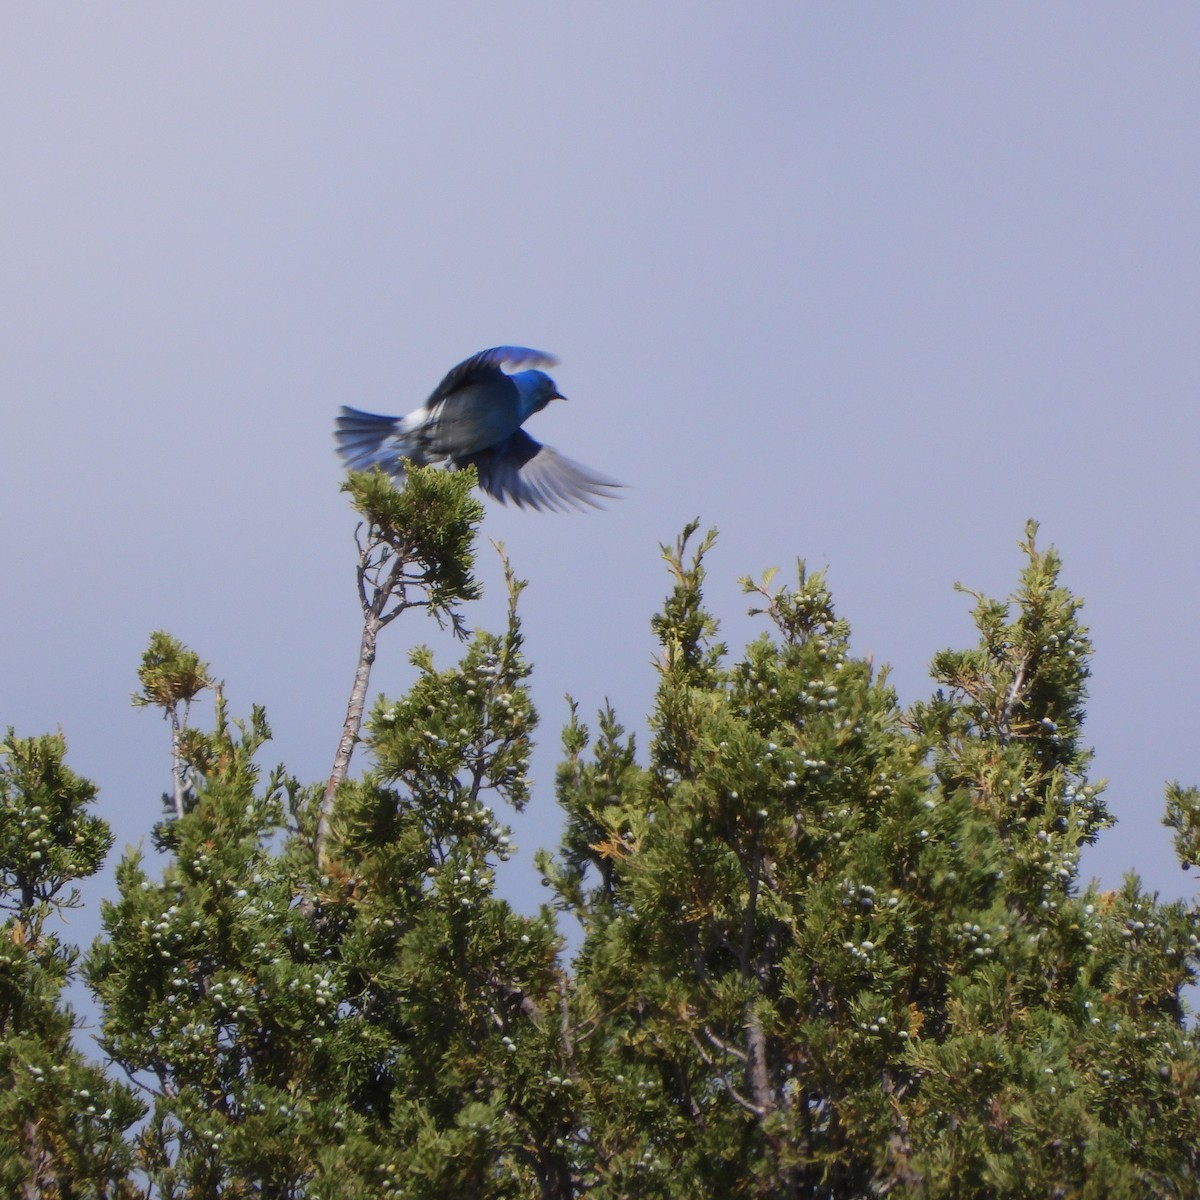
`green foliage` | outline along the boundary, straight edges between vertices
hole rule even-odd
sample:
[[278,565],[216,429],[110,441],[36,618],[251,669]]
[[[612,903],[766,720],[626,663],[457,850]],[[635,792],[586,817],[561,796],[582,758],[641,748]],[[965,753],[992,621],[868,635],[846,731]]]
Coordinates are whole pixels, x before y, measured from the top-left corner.
[[425,608],[441,625],[448,620],[456,636],[467,636],[461,612],[462,603],[478,597],[480,589],[473,577],[475,536],[484,508],[471,491],[475,471],[451,472],[409,466],[404,490],[398,492],[382,472],[351,473],[343,486],[368,528],[364,539],[361,523],[355,534],[358,547],[357,584],[363,621],[358,660],[339,745],[317,818],[314,846],[319,864],[328,867],[328,846],[338,787],[344,782],[363,722],[369,681],[380,631],[410,608]]
[[1177,781],[1168,785],[1166,811],[1164,823],[1175,830],[1174,842],[1177,854],[1184,868],[1188,869],[1200,863],[1200,788],[1184,788]]
[[[1200,1164],[1200,1050],[1182,998],[1196,980],[1200,916],[1195,906],[1162,903],[1131,876],[1116,893],[1079,886],[1079,853],[1111,823],[1081,735],[1091,644],[1056,557],[1025,531],[1025,570],[1007,602],[974,596],[978,645],[935,657],[935,694],[905,711],[874,662],[855,656],[823,575],[798,564],[794,582],[741,581],[765,630],[734,659],[704,603],[705,556],[716,538],[693,522],[664,553],[672,588],[652,627],[662,654],[645,758],[610,706],[589,729],[570,700],[556,791],[566,819],[559,851],[537,856],[555,906],[583,932],[570,964],[552,907],[523,916],[497,895],[496,870],[514,852],[503,809],[527,804],[533,711],[517,603],[524,585],[504,562],[510,608],[502,633],[467,632],[462,606],[477,595],[473,544],[481,512],[469,473],[412,469],[399,492],[378,471],[347,478],[360,526],[358,584],[365,626],[334,777],[315,788],[258,765],[271,733],[260,708],[235,722],[205,663],[165,633],[153,634],[134,702],[160,708],[171,724],[174,791],[155,840],[162,862],[127,853],[83,972],[103,1010],[103,1049],[150,1103],[144,1122],[130,1092],[70,1050],[71,1016],[59,999],[74,957],[43,925],[108,851],[109,832],[85,811],[95,789],[63,766],[61,739],[8,740],[0,776],[0,903],[9,911],[0,963],[1,1184],[47,1196],[268,1197],[277,1200],[467,1196],[499,1200],[852,1197],[1192,1197]],[[412,685],[398,698],[365,699],[378,631],[410,608],[426,608],[466,641],[457,662],[441,667],[428,647],[411,651]],[[1200,792],[1171,784],[1166,813],[1184,866],[1197,862]],[[216,699],[211,729],[188,725],[189,704],[208,688]],[[359,779],[346,778],[355,743],[370,759]]]
[[10,728],[0,751],[0,907],[26,921],[43,923],[52,908],[76,907],[79,899],[72,882],[91,876],[99,869],[113,839],[104,821],[86,812],[98,789],[65,766],[66,745],[61,735],[18,740]]
[[301,799],[296,785],[277,770],[262,787],[254,755],[270,735],[260,709],[244,724],[232,724],[219,692],[213,731],[192,730],[187,747],[199,786],[196,803],[169,828],[170,860],[159,882],[152,881],[137,852],[126,855],[118,870],[119,901],[103,905],[107,938],[98,941],[87,958],[85,974],[105,1009],[103,1048],[154,1097],[153,1116],[138,1137],[139,1164],[163,1196],[187,1195],[253,1179],[276,1191],[310,1171],[311,1143],[330,1136],[339,1113],[313,1095],[313,1079],[329,1065],[321,1034],[332,1024],[330,972],[294,907],[297,885],[311,885],[312,868],[298,879],[273,848],[285,830],[285,813]]
[[[530,737],[536,718],[527,690],[517,600],[523,585],[505,565],[510,603],[504,634],[475,633],[458,665],[439,671],[429,649],[414,650],[415,684],[399,701],[377,701],[363,743],[376,765],[363,779],[342,784],[329,808],[329,840],[319,866],[313,843],[323,807],[320,796],[275,772],[263,783],[255,758],[270,734],[259,710],[246,725],[231,724],[219,691],[213,732],[183,729],[179,745],[196,798],[160,839],[171,856],[158,882],[135,854],[118,871],[120,900],[104,909],[106,933],[88,956],[87,974],[105,1009],[105,1048],[153,1096],[153,1113],[138,1137],[139,1165],[158,1195],[379,1196],[569,1194],[564,1147],[573,1130],[560,1015],[564,982],[553,916],[522,917],[494,895],[495,865],[511,856],[510,836],[491,804],[525,804]],[[444,473],[414,472],[405,493],[389,493],[379,476],[351,476],[356,502],[370,523],[364,572],[382,571],[389,601],[453,616],[456,603],[476,590],[470,572],[477,504]]]
[[354,1088],[358,1110],[372,1119],[371,1144],[382,1156],[386,1195],[530,1196],[541,1186],[563,1195],[567,1177],[562,1145],[573,1130],[558,1014],[563,975],[558,964],[559,939],[550,913],[524,918],[495,896],[495,863],[511,856],[510,834],[488,801],[491,796],[520,809],[528,796],[527,764],[535,715],[529,699],[516,604],[522,586],[506,567],[510,601],[508,627],[502,636],[478,632],[455,668],[439,672],[426,648],[411,655],[419,677],[400,702],[379,701],[371,717],[366,743],[377,764],[365,781],[342,788],[334,831],[335,849],[350,892],[339,911],[346,1019],[367,1047]]
[[[167,818],[183,816],[195,799],[193,763],[200,753],[198,745],[188,745],[192,736],[187,726],[191,703],[203,691],[214,686],[208,667],[198,656],[164,631],[157,631],[151,635],[149,647],[143,655],[138,674],[143,690],[132,697],[134,706],[152,706],[160,708],[171,729],[172,792],[163,794],[163,808]],[[169,826],[160,825],[153,831],[156,844],[169,836]]]
[[151,635],[150,643],[137,674],[144,690],[133,695],[133,703],[139,706],[154,705],[170,712],[180,704],[190,703],[199,693],[212,685],[208,666],[194,653],[164,631],[157,631]]
[[96,787],[66,767],[63,737],[17,738],[11,729],[0,746],[0,907],[6,914],[0,934],[0,1190],[6,1195],[28,1194],[48,1198],[126,1196],[130,1152],[123,1135],[142,1110],[128,1088],[110,1081],[100,1067],[86,1061],[70,1044],[75,1018],[61,998],[77,955],[60,941],[49,925],[61,910],[79,906],[74,882],[97,872],[112,841],[106,824],[86,811],[96,795]]
[[[1075,893],[1079,850],[1109,822],[1079,738],[1090,647],[1076,600],[1058,583],[1058,556],[1037,550],[1032,525],[1023,544],[1028,564],[1009,604],[977,597],[978,648],[938,655],[934,670],[943,690],[905,714],[870,662],[854,658],[822,577],[800,569],[793,589],[743,581],[772,628],[729,665],[701,597],[703,551],[684,557],[693,526],[666,556],[676,585],[654,627],[664,650],[649,769],[638,768],[613,714],[605,711],[589,762],[587,730],[572,711],[558,791],[568,817],[560,864],[543,858],[547,878],[588,931],[574,978],[576,1019],[587,1031],[580,1110],[588,1136],[577,1159],[585,1195],[602,1196],[1180,1196],[1194,1194],[1200,1115],[1195,1037],[1185,1024],[1180,994],[1195,979],[1196,911],[1147,898],[1133,879],[1119,896]],[[1175,788],[1170,819],[1187,837],[1195,796]]]
[[399,584],[418,585],[427,591],[426,605],[438,618],[452,618],[456,604],[479,597],[481,588],[473,577],[473,547],[476,528],[483,516],[483,506],[473,491],[476,481],[474,469],[452,472],[405,463],[405,486],[398,490],[378,467],[371,472],[351,472],[342,486],[369,528],[368,544],[376,548],[376,566],[400,568]]

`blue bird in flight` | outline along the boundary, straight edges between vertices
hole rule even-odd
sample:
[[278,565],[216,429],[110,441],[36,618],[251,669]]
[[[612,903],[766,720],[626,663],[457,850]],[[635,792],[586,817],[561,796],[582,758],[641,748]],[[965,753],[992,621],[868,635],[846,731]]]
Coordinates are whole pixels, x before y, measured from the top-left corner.
[[475,465],[481,487],[495,499],[537,509],[600,507],[599,499],[611,499],[622,485],[596,473],[533,439],[521,426],[554,399],[565,399],[549,376],[537,368],[506,373],[502,367],[553,367],[559,360],[544,352],[517,346],[501,346],[479,352],[451,369],[422,406],[402,417],[377,415],[342,406],[336,422],[336,447],[348,470],[368,470],[376,464],[399,481],[404,458],[418,465],[446,462],[454,469]]

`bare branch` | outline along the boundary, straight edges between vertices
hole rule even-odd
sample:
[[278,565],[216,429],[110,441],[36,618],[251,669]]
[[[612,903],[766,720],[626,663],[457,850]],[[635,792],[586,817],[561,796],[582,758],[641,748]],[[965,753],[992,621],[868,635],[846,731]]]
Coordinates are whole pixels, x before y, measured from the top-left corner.
[[1024,655],[1022,659],[1017,672],[1007,691],[998,723],[998,732],[1001,745],[1007,745],[1011,738],[1011,719],[1022,694],[1028,669],[1030,665],[1030,655]]
[[[717,1049],[743,1063],[747,1061],[747,1053],[740,1048],[726,1042],[720,1038],[707,1026],[701,1026],[705,1038]],[[697,1049],[703,1056],[704,1052],[696,1042]],[[712,1064],[711,1059],[705,1057],[706,1063]]]
[[319,864],[324,865],[326,844],[330,833],[337,789],[347,775],[352,754],[360,732],[371,671],[376,655],[377,636],[381,625],[378,617],[368,613],[364,622],[357,665],[348,703],[343,729],[330,775],[321,804],[315,847]]
[[560,1033],[561,1049],[571,1077],[577,1080],[578,1076],[572,1041],[572,1027],[569,1003],[568,983],[566,974],[560,974],[558,981],[560,1017],[561,1026]]

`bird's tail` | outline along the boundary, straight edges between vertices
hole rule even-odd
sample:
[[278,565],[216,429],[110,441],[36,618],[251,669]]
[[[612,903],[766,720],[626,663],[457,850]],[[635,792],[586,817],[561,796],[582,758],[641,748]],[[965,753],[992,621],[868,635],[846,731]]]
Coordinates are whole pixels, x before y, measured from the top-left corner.
[[406,456],[403,444],[395,438],[402,420],[396,418],[364,412],[344,405],[336,420],[335,439],[337,450],[347,469],[365,471],[377,464],[390,473],[397,473],[399,459]]

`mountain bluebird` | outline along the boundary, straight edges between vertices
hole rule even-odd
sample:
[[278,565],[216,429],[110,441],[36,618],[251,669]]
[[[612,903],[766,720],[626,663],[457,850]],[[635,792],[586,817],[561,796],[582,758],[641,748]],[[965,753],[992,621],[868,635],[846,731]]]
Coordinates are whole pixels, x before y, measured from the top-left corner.
[[582,508],[585,503],[599,507],[598,498],[610,500],[621,485],[569,459],[532,438],[520,426],[554,399],[563,399],[552,379],[538,368],[507,373],[501,367],[554,366],[558,360],[544,352],[516,346],[502,346],[480,352],[451,369],[422,407],[402,417],[376,415],[343,406],[336,422],[336,447],[348,469],[367,470],[376,464],[397,480],[403,475],[402,459],[421,465],[447,461],[452,469],[475,465],[481,487],[494,498],[538,509]]

